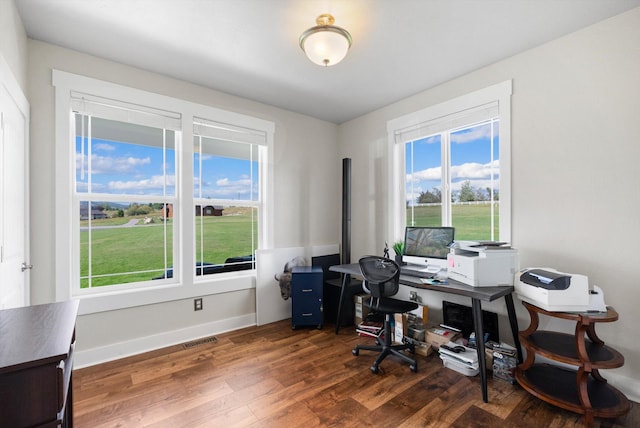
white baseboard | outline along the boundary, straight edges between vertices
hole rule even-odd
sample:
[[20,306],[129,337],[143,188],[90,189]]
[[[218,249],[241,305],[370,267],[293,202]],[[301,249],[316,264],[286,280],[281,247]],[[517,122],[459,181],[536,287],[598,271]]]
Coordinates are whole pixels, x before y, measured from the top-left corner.
[[212,322],[178,330],[174,330],[151,336],[147,336],[127,341],[84,350],[76,348],[74,356],[74,369],[77,369],[115,360],[161,348],[191,341],[197,339],[256,325],[256,313]]

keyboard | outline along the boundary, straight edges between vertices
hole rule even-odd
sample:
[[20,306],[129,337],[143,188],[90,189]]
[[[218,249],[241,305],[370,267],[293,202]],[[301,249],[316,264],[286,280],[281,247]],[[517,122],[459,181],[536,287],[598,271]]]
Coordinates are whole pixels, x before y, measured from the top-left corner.
[[400,274],[404,275],[422,278],[433,278],[440,270],[439,268],[416,266],[405,265],[400,267]]

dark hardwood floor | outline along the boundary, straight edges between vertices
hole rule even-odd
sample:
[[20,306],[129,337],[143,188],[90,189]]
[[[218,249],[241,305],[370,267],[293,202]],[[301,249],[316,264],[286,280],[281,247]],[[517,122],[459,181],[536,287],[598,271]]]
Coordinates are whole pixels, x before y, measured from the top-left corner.
[[[489,377],[489,404],[482,401],[479,377],[467,377],[444,367],[437,355],[419,358],[419,372],[412,373],[406,364],[389,356],[381,365],[380,374],[373,374],[368,370],[374,358],[372,353],[363,350],[357,358],[350,352],[355,343],[370,341],[356,336],[354,328],[342,328],[339,335],[334,334],[334,326],[327,325],[322,329],[291,329],[289,320],[258,327],[253,327],[218,335],[208,341],[174,346],[132,357],[74,371],[74,421],[76,427],[351,427],[582,427],[582,417],[547,404],[525,392],[520,386]],[[613,419],[596,418],[594,427],[640,427],[640,404],[632,403],[630,412],[624,417]]]

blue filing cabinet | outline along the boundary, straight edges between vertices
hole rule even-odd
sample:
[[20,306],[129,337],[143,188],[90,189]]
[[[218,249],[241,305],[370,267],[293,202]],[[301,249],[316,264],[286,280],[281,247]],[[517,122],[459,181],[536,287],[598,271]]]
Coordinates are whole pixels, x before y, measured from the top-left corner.
[[292,329],[302,326],[315,326],[319,329],[322,328],[323,316],[323,272],[321,267],[317,266],[301,266],[292,268],[291,299],[292,297]]

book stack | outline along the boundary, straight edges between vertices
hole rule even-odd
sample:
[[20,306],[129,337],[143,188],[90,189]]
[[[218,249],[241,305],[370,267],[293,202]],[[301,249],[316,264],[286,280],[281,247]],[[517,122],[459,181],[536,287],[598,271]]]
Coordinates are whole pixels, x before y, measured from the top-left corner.
[[366,337],[370,337],[377,338],[382,337],[384,331],[383,324],[379,322],[369,321],[363,321],[356,327],[356,331],[359,336]]

